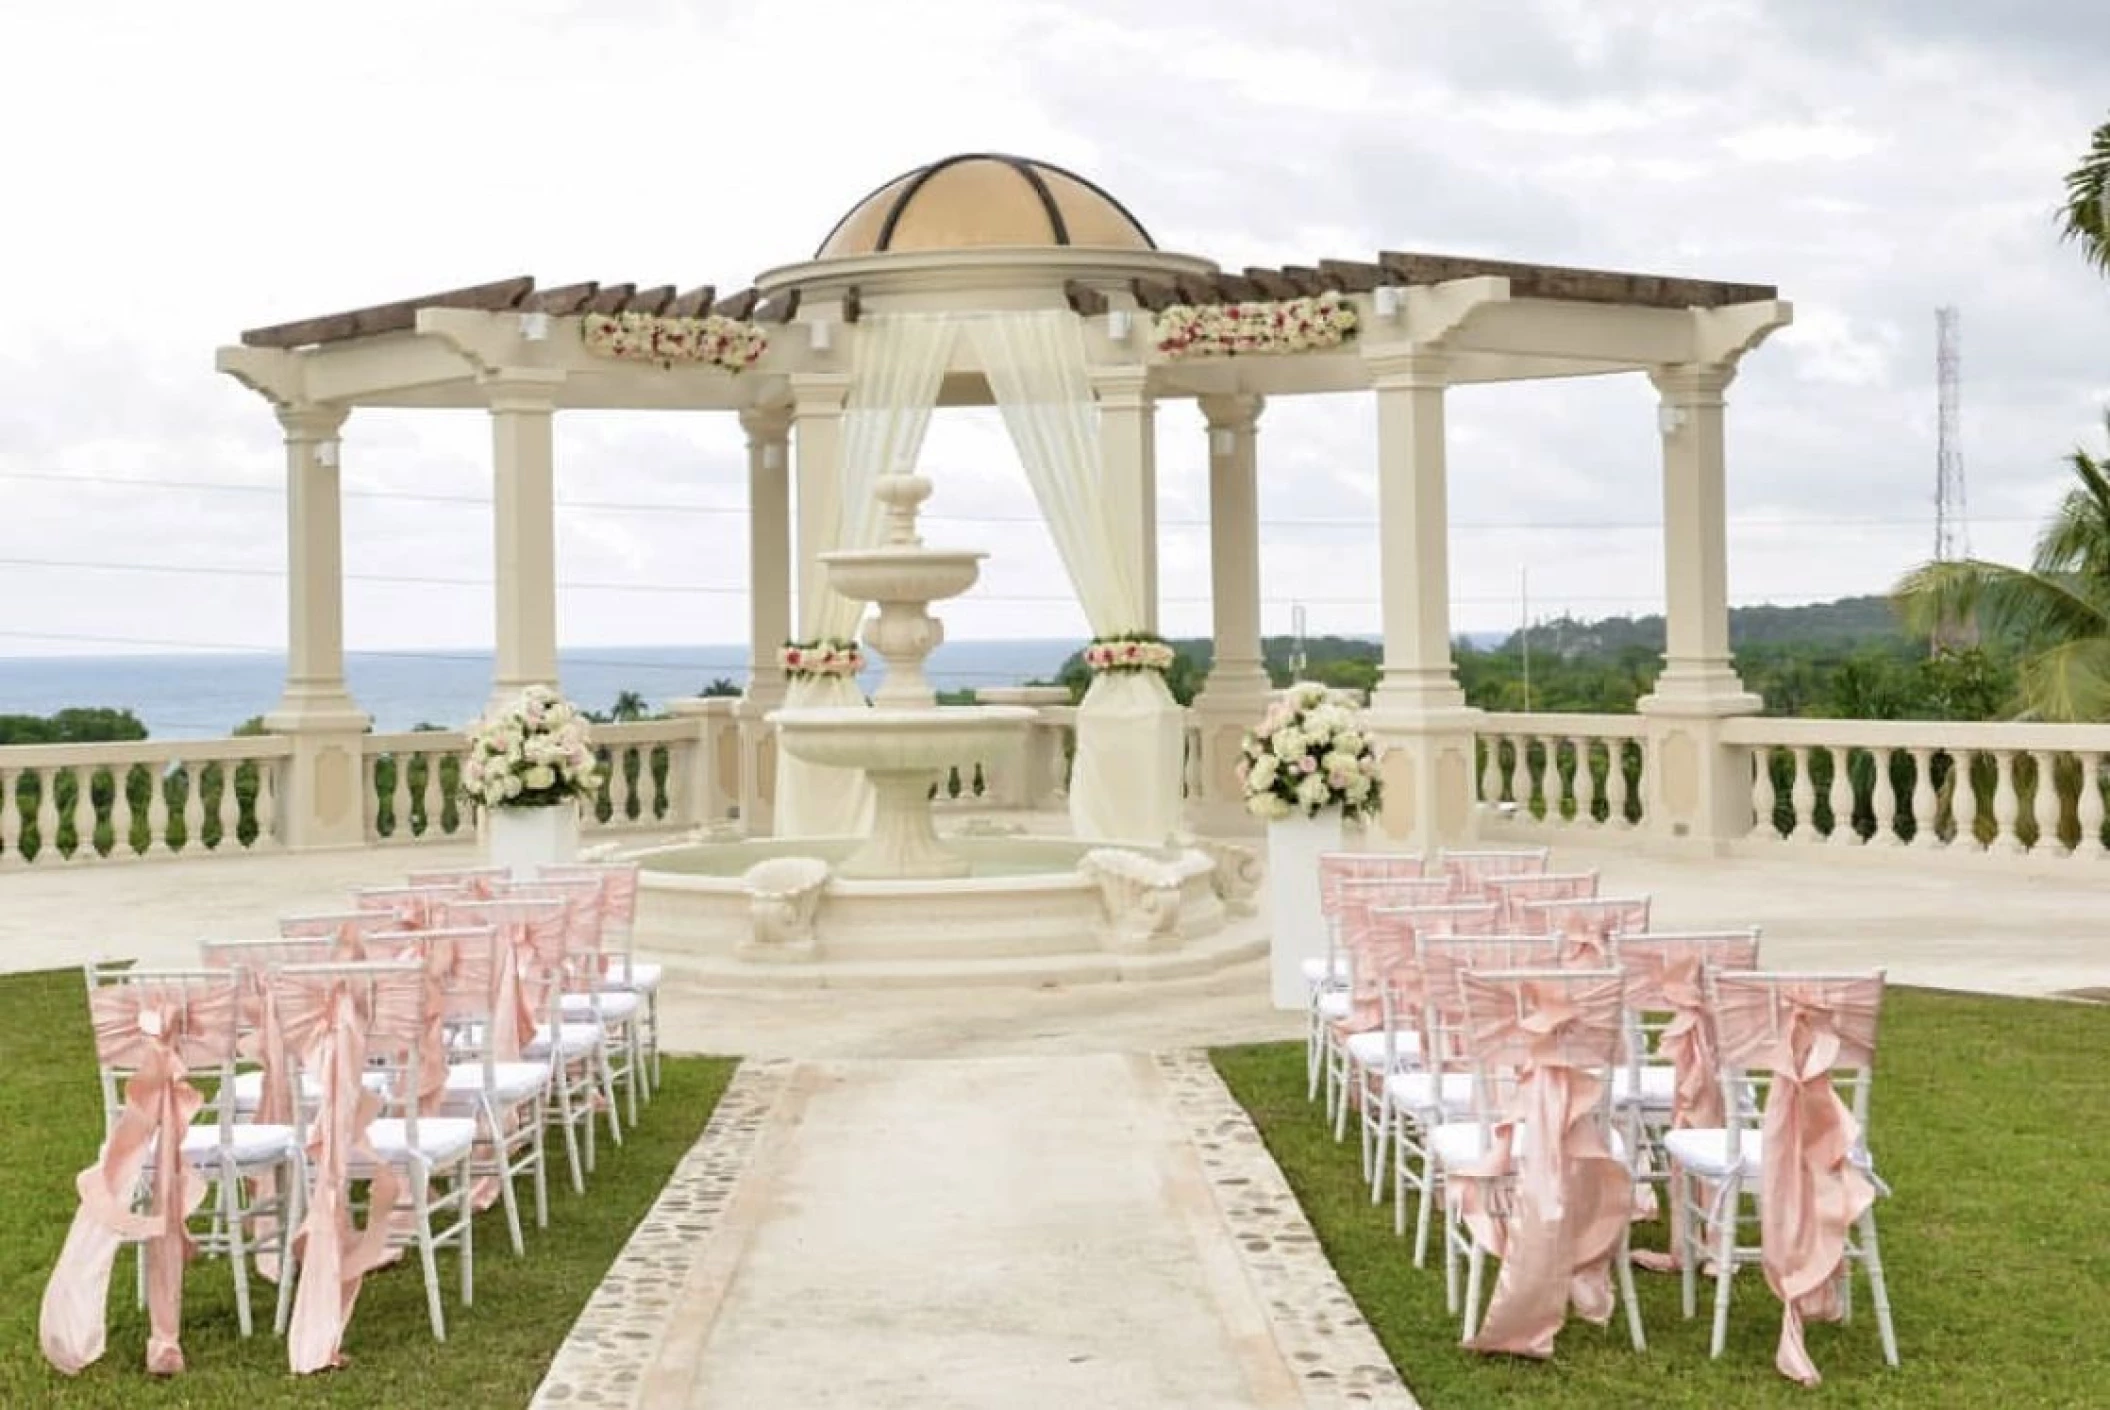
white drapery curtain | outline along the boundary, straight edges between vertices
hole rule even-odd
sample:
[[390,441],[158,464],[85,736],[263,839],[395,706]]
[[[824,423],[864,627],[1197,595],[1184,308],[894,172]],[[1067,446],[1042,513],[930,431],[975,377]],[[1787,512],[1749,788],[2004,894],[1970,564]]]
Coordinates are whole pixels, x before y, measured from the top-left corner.
[[[1065,309],[979,314],[966,324],[1000,411],[1093,632],[1102,637],[1141,629],[1146,621],[1142,592],[1124,548],[1132,528],[1113,523],[1105,490],[1098,423],[1083,339],[1076,317]],[[1078,713],[1069,800],[1073,831],[1077,837],[1159,843],[1181,827],[1184,732],[1178,708],[1158,672],[1101,675],[1091,684]]]
[[[810,487],[833,496],[821,519],[833,527],[818,551],[872,547],[878,543],[885,514],[872,493],[880,474],[913,469],[951,356],[957,329],[949,315],[873,315],[860,322],[851,357],[852,386],[846,408],[841,471],[835,483]],[[873,805],[871,786],[862,773],[810,764],[779,751],[775,831],[784,836],[860,836],[869,831]],[[800,639],[850,638],[859,630],[866,603],[843,597],[830,588],[824,566],[803,553],[798,620]],[[785,709],[853,707],[867,703],[853,677],[793,680],[787,690]]]

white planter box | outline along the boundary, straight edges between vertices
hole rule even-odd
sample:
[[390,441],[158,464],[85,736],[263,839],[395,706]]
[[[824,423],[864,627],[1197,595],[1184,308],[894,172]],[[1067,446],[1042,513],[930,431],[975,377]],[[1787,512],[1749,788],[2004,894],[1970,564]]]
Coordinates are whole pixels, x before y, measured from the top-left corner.
[[1269,823],[1267,831],[1271,995],[1275,1008],[1289,1010],[1305,1008],[1309,993],[1302,966],[1305,959],[1327,956],[1326,926],[1320,912],[1319,857],[1325,852],[1343,849],[1342,814],[1331,807],[1311,819],[1299,815]]
[[578,858],[579,816],[576,803],[543,807],[492,807],[487,810],[485,849],[489,864],[506,866],[516,879],[531,879],[541,865],[572,862]]

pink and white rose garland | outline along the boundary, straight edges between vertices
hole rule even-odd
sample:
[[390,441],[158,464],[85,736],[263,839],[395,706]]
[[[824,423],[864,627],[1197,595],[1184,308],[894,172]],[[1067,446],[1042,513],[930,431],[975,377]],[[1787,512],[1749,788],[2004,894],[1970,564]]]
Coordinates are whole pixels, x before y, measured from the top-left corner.
[[468,729],[468,750],[461,766],[459,782],[462,795],[469,804],[492,807],[547,807],[596,796],[602,781],[601,767],[581,713],[549,688],[532,685],[513,704],[493,716],[474,721]]
[[860,646],[856,642],[827,638],[804,642],[788,642],[780,651],[780,660],[788,675],[795,680],[834,677],[854,677],[864,668],[865,659]]
[[1083,654],[1084,664],[1096,674],[1153,671],[1163,673],[1170,670],[1177,658],[1174,649],[1160,638],[1145,633],[1134,633],[1113,637],[1096,639],[1087,646]]
[[701,363],[722,367],[736,373],[756,363],[768,346],[767,334],[758,325],[717,315],[694,318],[670,317],[639,313],[591,314],[584,315],[581,326],[582,341],[589,352],[620,360],[655,362],[667,368],[678,362]]
[[1167,358],[1223,356],[1306,352],[1338,346],[1354,334],[1359,322],[1354,308],[1340,293],[1329,291],[1318,295],[1287,300],[1195,306],[1173,305],[1158,313],[1155,324],[1156,347]]
[[1351,819],[1376,814],[1382,796],[1377,757],[1356,710],[1332,703],[1327,687],[1305,682],[1291,687],[1254,730],[1245,735],[1237,771],[1248,811],[1266,820],[1280,820],[1298,813],[1307,818],[1336,805]]

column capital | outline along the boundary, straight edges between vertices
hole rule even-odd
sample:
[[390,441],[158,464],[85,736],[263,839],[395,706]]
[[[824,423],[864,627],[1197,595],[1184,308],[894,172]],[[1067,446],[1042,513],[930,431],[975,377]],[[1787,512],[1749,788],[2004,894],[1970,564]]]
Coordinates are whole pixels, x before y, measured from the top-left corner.
[[1210,432],[1224,430],[1252,434],[1265,406],[1265,398],[1256,393],[1200,395],[1196,400]]
[[1390,345],[1364,345],[1362,357],[1374,388],[1380,390],[1407,389],[1445,389],[1450,383],[1450,358],[1436,349],[1413,345],[1394,344]]
[[498,368],[478,374],[477,383],[483,391],[488,408],[495,412],[549,412],[554,410],[557,393],[567,377],[562,370],[533,368]]
[[1116,364],[1091,368],[1089,378],[1095,398],[1103,409],[1140,410],[1149,407],[1154,400],[1148,389],[1149,368],[1136,364]]
[[788,380],[793,399],[793,413],[796,418],[840,415],[845,407],[853,380],[848,373],[793,373]]
[[1676,406],[1720,405],[1727,387],[1734,381],[1737,369],[1733,363],[1682,363],[1661,365],[1650,370],[1648,375],[1664,403]]
[[743,407],[738,412],[740,425],[751,443],[781,441],[788,436],[793,418],[793,408],[787,405]]
[[284,431],[284,439],[289,443],[318,443],[337,439],[351,409],[347,406],[331,403],[297,403],[275,407],[275,413]]

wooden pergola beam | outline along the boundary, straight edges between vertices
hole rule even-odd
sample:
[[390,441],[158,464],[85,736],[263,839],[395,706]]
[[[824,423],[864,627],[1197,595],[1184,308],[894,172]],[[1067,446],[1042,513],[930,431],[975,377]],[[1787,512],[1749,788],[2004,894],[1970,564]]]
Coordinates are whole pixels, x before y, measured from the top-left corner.
[[1773,300],[1779,295],[1775,286],[1746,284],[1475,258],[1386,251],[1378,259],[1388,281],[1409,285],[1440,283],[1463,278],[1490,276],[1510,279],[1512,298],[1554,299],[1660,308],[1716,307]]
[[532,276],[521,276],[324,316],[248,330],[241,334],[241,343],[254,347],[292,348],[381,333],[406,331],[414,327],[418,310],[435,307],[498,311],[516,308],[535,289]]

